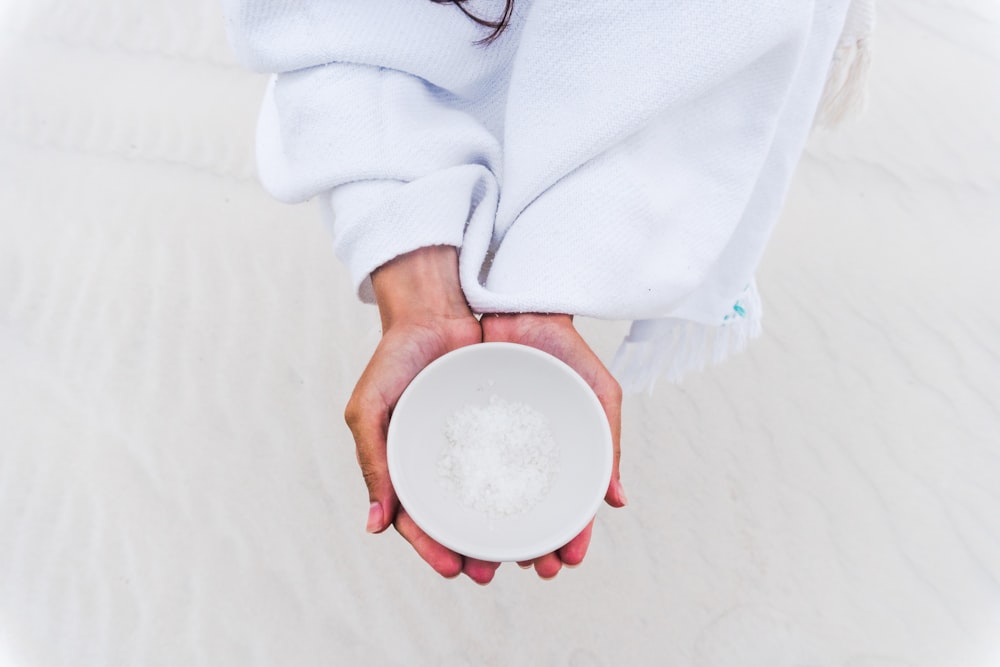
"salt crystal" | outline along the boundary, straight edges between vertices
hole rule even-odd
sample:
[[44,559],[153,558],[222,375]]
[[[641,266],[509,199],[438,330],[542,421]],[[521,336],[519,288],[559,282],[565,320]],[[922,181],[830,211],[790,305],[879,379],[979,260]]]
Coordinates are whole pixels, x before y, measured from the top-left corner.
[[535,505],[547,494],[558,467],[558,451],[545,416],[524,403],[508,401],[493,394],[486,406],[470,405],[457,410],[446,420],[445,431],[447,443],[438,462],[438,472],[444,484],[454,493],[461,504],[494,517],[522,514]]

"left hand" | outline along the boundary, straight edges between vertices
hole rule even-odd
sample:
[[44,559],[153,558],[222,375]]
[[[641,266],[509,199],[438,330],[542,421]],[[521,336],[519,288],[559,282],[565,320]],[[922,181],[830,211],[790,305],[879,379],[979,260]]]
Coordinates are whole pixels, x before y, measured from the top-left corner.
[[382,322],[383,337],[358,382],[345,409],[345,418],[354,436],[358,459],[369,494],[368,532],[379,533],[392,525],[433,569],[447,578],[463,573],[480,584],[486,584],[492,579],[499,564],[461,556],[428,537],[400,506],[388,472],[386,441],[388,423],[396,402],[410,381],[433,360],[457,348],[481,342],[482,335],[479,323],[469,308],[459,285],[457,251],[449,246],[434,246],[419,249],[393,259],[372,273],[372,282]]
[[[612,475],[604,500],[613,507],[623,507],[628,503],[619,478],[622,392],[619,384],[576,330],[571,315],[526,313],[522,314],[484,314],[481,319],[483,342],[511,342],[530,346],[553,355],[574,369],[593,389],[605,411],[611,430],[614,451]],[[528,562],[520,563],[523,568],[533,565],[540,578],[551,578],[557,575],[563,565],[574,566],[582,562],[589,546],[593,525],[593,519],[581,533],[559,549]]]

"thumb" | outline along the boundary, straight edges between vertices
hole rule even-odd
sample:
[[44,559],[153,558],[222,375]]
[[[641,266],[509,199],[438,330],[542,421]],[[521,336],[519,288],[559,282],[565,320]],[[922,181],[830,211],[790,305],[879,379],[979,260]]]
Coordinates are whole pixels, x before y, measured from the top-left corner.
[[620,477],[621,443],[622,391],[620,386],[614,378],[608,373],[602,380],[595,383],[595,390],[607,416],[611,432],[613,448],[613,458],[611,479],[604,500],[610,505],[618,508],[626,506],[628,502]]
[[383,406],[364,408],[363,403],[352,398],[345,411],[345,419],[352,432],[355,441],[357,458],[368,492],[370,505],[365,529],[372,534],[382,532],[392,524],[398,508],[398,500],[394,491],[389,474],[386,453],[386,433],[388,421],[388,409]]

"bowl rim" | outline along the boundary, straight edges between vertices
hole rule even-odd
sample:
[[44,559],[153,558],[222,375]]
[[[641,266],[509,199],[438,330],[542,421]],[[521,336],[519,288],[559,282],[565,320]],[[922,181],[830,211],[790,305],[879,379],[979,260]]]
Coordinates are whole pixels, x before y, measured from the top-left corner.
[[[419,501],[415,506],[408,506],[406,500],[409,492],[403,484],[403,494],[393,483],[400,504],[414,521],[431,539],[464,556],[494,562],[509,562],[530,560],[555,551],[566,544],[584,530],[597,514],[606,495],[607,485],[581,506],[581,511],[574,514],[566,528],[553,532],[551,540],[537,541],[530,545],[499,548],[485,552],[462,542],[461,537],[439,533],[432,518],[429,522]],[[434,360],[418,373],[403,391],[393,410],[393,415],[406,407],[424,383],[443,365],[454,363],[465,356],[479,354],[486,349],[510,349],[519,354],[527,354],[544,363],[557,367],[581,389],[586,401],[606,418],[598,421],[602,424],[600,436],[605,446],[601,448],[605,454],[600,462],[602,476],[610,484],[613,467],[613,437],[603,406],[593,389],[572,367],[553,355],[537,348],[518,343],[506,342],[483,342],[457,348]],[[393,421],[390,417],[386,440],[386,453],[390,479],[400,463],[394,455],[393,438]]]

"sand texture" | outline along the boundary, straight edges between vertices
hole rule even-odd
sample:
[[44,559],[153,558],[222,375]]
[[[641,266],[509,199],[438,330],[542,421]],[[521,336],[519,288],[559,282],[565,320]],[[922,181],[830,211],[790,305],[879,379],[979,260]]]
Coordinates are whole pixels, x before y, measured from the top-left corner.
[[[1000,305],[1000,11],[992,0],[883,0],[867,117],[838,133],[815,135],[759,276],[765,307],[764,335],[738,359],[626,403],[623,477],[632,505],[623,511],[601,510],[587,562],[548,583],[507,564],[489,588],[438,578],[397,535],[365,535],[367,502],[341,409],[379,334],[374,310],[357,304],[312,205],[288,207],[270,201],[253,179],[253,126],[264,79],[240,70],[229,56],[218,8],[209,0],[0,0],[0,667],[179,665],[415,665],[993,667],[1000,665]],[[611,359],[622,324],[582,322],[597,351]]]

